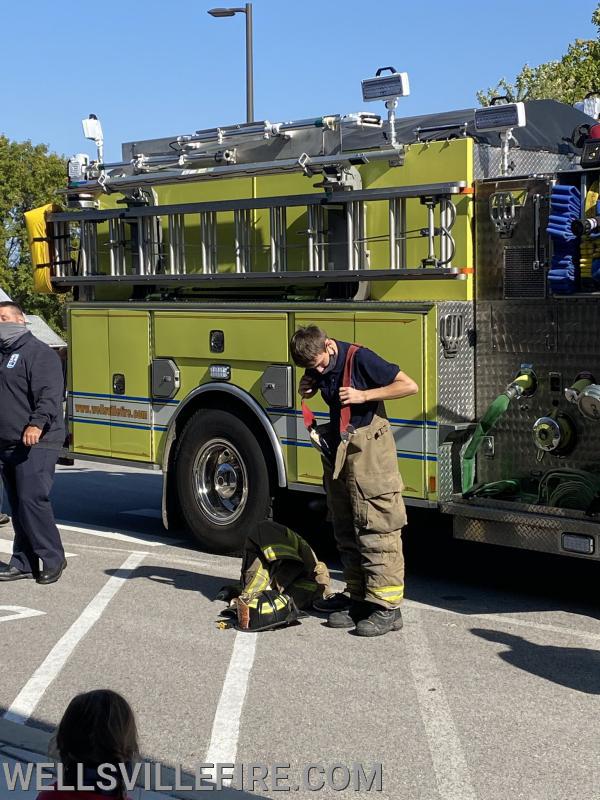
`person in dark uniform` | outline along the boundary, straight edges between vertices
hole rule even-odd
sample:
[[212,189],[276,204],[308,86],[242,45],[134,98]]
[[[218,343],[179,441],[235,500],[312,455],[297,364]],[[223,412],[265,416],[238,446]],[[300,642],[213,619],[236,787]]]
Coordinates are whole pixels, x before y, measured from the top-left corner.
[[2,301],[0,307],[0,471],[11,507],[14,532],[13,554],[8,566],[0,571],[0,582],[34,577],[40,585],[52,583],[59,579],[67,563],[49,499],[57,458],[65,437],[63,410],[64,380],[60,359],[50,347],[33,336],[27,329],[22,309],[11,301]]
[[0,484],[0,525],[4,525],[10,523],[10,518],[7,514],[2,512],[3,494],[3,487],[1,482]]

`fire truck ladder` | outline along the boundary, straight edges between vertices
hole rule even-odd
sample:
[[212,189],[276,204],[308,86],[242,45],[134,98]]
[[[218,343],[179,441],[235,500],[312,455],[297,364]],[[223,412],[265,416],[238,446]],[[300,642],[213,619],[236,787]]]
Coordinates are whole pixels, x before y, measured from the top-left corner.
[[[344,191],[316,194],[165,205],[132,206],[121,209],[100,210],[86,209],[55,213],[48,215],[49,237],[53,245],[52,282],[64,286],[91,285],[111,283],[162,285],[176,283],[201,284],[205,281],[221,284],[242,280],[253,283],[285,282],[292,285],[304,282],[323,283],[402,279],[457,278],[462,272],[453,266],[454,242],[451,232],[456,216],[456,209],[452,199],[466,190],[464,181],[392,188]],[[367,224],[367,202],[387,202],[389,221],[389,263],[380,268],[369,263]],[[417,198],[426,209],[427,225],[417,233],[427,240],[427,257],[414,267],[407,264],[406,244],[408,235],[406,205],[410,198]],[[306,215],[306,248],[305,269],[289,269],[291,246],[288,241],[288,209],[304,208]],[[269,214],[268,269],[257,269],[252,239],[255,213],[262,209]],[[234,271],[219,271],[219,214],[233,213]],[[332,211],[344,234],[334,240],[327,220]],[[199,241],[199,257],[190,258],[191,248]],[[186,237],[194,237],[194,245],[187,246]],[[163,230],[169,234],[167,246],[163,240]],[[435,209],[439,209],[439,223],[436,227]]]

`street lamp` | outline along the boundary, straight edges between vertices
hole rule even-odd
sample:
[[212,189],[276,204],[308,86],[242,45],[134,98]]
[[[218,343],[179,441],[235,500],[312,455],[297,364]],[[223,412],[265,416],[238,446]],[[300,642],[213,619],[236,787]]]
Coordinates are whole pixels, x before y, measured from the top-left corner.
[[254,122],[253,81],[253,43],[252,20],[252,3],[246,3],[245,7],[231,8],[214,8],[207,11],[212,17],[231,17],[238,13],[242,13],[246,15],[246,91],[247,123]]

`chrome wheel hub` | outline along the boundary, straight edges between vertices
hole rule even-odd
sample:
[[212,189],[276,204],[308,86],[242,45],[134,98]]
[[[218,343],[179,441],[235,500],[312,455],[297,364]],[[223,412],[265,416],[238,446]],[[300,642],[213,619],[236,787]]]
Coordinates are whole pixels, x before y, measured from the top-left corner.
[[225,439],[212,439],[205,443],[197,453],[193,467],[193,480],[196,500],[202,512],[213,524],[228,525],[235,521],[242,513],[247,502],[248,490],[247,470],[244,462],[236,448]]

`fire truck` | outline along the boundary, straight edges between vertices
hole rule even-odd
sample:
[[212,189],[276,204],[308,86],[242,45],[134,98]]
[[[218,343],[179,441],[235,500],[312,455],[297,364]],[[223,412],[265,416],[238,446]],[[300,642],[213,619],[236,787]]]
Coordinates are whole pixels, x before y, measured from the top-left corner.
[[[600,249],[599,226],[600,126],[582,111],[548,99],[397,119],[398,99],[409,92],[407,75],[388,68],[363,82],[363,101],[384,101],[388,113],[361,112],[274,123],[266,120],[124,143],[120,163],[105,163],[101,125],[93,115],[83,123],[85,136],[97,143],[97,158],[79,153],[69,161],[64,207],[46,206],[27,214],[36,287],[43,292],[72,291],[68,309],[68,454],[73,458],[116,463],[163,471],[163,524],[181,521],[204,548],[217,552],[238,551],[249,525],[267,516],[272,498],[282,489],[322,492],[322,463],[303,424],[298,386],[302,373],[291,361],[287,343],[297,327],[315,322],[332,337],[370,347],[413,377],[421,388],[417,395],[387,403],[408,504],[452,514],[455,537],[588,558],[600,558]],[[318,399],[311,401],[318,417],[327,418],[327,407]]]

